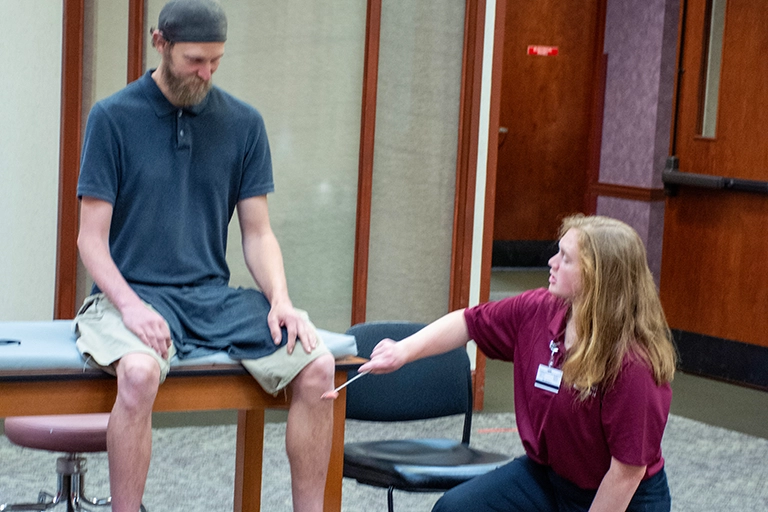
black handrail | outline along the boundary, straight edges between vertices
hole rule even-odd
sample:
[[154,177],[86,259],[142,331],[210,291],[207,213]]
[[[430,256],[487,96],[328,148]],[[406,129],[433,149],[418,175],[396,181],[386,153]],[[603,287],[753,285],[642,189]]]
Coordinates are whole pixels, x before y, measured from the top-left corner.
[[666,166],[662,173],[662,181],[668,194],[675,195],[679,186],[684,186],[700,188],[738,191],[763,194],[768,194],[768,182],[710,175],[699,174],[680,171],[677,157],[672,156],[667,159]]

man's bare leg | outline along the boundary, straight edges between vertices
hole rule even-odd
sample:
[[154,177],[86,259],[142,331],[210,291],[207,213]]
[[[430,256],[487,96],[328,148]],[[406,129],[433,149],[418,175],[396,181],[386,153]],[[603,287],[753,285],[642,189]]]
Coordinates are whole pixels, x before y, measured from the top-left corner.
[[152,357],[145,354],[136,353],[124,356],[117,365],[118,389],[117,397],[110,416],[107,434],[109,469],[113,512],[139,512],[143,495],[151,457],[151,418],[152,408],[159,385],[160,367]]
[[332,388],[335,365],[332,355],[326,355],[318,358],[308,365],[291,383],[292,395],[287,424],[286,447],[291,468],[293,505],[294,512],[322,512],[326,479],[330,455],[333,425],[333,401],[321,400],[321,395]]

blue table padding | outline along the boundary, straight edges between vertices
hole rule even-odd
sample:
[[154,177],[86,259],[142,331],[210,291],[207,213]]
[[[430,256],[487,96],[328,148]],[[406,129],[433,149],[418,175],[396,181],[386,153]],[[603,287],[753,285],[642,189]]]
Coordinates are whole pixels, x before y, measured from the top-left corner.
[[[72,329],[72,320],[55,320],[53,321],[25,322],[0,322],[0,340],[17,340],[21,343],[0,343],[0,371],[63,369],[83,369],[87,365],[75,346],[76,339]],[[357,348],[354,336],[318,329],[318,333],[336,358],[357,354]],[[225,352],[221,352],[203,357],[180,360],[175,356],[171,362],[171,368],[178,367],[204,365],[238,365],[239,361],[231,360]]]

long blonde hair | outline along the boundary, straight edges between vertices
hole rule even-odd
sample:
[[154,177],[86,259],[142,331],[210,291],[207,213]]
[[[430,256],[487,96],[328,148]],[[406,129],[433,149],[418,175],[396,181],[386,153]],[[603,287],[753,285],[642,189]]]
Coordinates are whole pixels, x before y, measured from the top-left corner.
[[575,215],[564,219],[560,231],[560,238],[571,229],[577,230],[582,290],[574,300],[572,313],[575,324],[576,338],[563,367],[564,380],[578,388],[582,400],[587,398],[595,387],[608,387],[616,380],[625,356],[630,352],[638,353],[650,368],[657,385],[672,381],[675,371],[677,356],[653,278],[647,263],[645,247],[635,230],[623,222],[608,217]]

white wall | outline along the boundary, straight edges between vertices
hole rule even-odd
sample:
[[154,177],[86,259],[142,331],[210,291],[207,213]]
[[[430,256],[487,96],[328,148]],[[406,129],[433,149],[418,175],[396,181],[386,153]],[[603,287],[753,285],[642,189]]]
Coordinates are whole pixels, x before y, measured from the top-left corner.
[[0,52],[4,61],[0,79],[2,98],[0,102],[0,321],[15,320],[44,320],[52,318],[54,297],[58,191],[62,18],[62,0],[36,0],[32,2],[20,2],[16,0],[0,0]]

